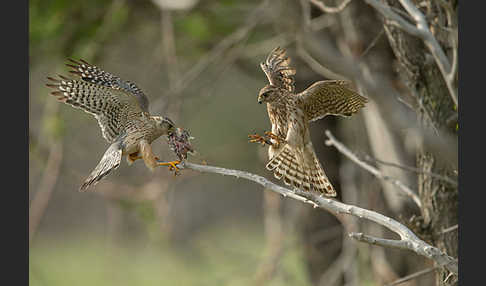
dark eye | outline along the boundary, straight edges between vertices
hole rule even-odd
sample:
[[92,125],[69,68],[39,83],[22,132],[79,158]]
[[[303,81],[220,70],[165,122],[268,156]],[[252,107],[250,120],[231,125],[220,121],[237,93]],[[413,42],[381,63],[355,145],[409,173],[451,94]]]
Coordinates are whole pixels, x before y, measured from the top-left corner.
[[266,97],[269,95],[269,92],[266,92],[261,96]]

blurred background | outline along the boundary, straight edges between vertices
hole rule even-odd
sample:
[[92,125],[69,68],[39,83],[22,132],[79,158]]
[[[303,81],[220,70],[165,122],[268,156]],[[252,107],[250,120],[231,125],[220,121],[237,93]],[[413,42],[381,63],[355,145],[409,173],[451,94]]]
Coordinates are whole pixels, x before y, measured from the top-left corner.
[[[56,101],[45,84],[47,76],[68,75],[67,58],[83,59],[136,84],[149,97],[151,113],[167,116],[191,133],[198,154],[188,158],[192,162],[248,171],[276,181],[265,168],[266,148],[248,142],[247,135],[271,129],[265,106],[257,104],[257,93],[268,81],[258,65],[274,47],[279,46],[286,48],[296,70],[296,90],[301,91],[317,80],[352,78],[358,71],[377,85],[372,93],[358,82],[355,88],[371,99],[368,106],[351,118],[327,117],[311,124],[312,139],[317,154],[343,202],[380,212],[427,234],[413,218],[424,221],[424,212],[388,182],[378,179],[325,144],[325,130],[329,130],[344,144],[386,175],[397,179],[423,195],[425,183],[433,179],[422,173],[379,163],[377,159],[402,166],[421,168],[425,165],[424,148],[433,159],[435,152],[443,152],[440,164],[435,161],[429,170],[447,174],[455,180],[457,175],[457,110],[445,91],[433,100],[419,101],[407,84],[388,38],[394,32],[384,29],[381,17],[362,1],[353,1],[338,13],[327,13],[307,0],[151,0],[87,0],[81,1],[31,0],[29,6],[29,196],[30,202],[29,247],[29,285],[383,285],[404,276],[433,266],[431,262],[408,251],[386,249],[350,240],[341,222],[329,213],[277,195],[252,182],[213,174],[202,174],[186,169],[177,178],[163,166],[150,173],[141,160],[129,167],[125,162],[89,192],[79,193],[78,188],[96,165],[108,146],[93,116]],[[396,238],[394,234],[375,224],[362,220],[352,220],[354,230],[386,238]],[[151,145],[162,160],[176,159],[162,136]],[[429,273],[402,285],[432,285],[436,278]],[[446,130],[448,140],[434,140],[437,130]],[[457,185],[448,184],[438,192],[457,191]],[[423,235],[423,239],[435,244],[436,237]],[[341,2],[325,1],[334,7]],[[457,233],[444,234],[456,238]],[[434,179],[433,184],[444,184]]]

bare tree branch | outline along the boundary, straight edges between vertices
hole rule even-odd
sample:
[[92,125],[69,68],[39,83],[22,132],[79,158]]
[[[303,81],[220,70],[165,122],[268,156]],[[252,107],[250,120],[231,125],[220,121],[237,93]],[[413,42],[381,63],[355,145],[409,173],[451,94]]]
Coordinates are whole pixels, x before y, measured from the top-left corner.
[[371,73],[361,59],[357,58],[351,58],[344,56],[340,53],[330,44],[326,41],[312,34],[306,34],[302,43],[315,60],[322,65],[330,68],[333,72],[353,81],[364,90],[364,95],[369,95],[370,99],[380,104],[380,109],[387,110],[394,110],[394,112],[386,114],[388,120],[392,123],[394,128],[406,128],[414,131],[418,135],[421,141],[417,140],[410,144],[410,148],[418,150],[424,146],[435,152],[442,154],[443,160],[449,161],[456,169],[458,164],[457,157],[457,137],[449,132],[442,130],[432,133],[431,129],[419,123],[416,119],[416,114],[410,114],[404,110],[399,108],[396,98],[399,96],[399,92],[394,85],[392,80],[380,71]]
[[456,223],[456,225],[443,229],[441,233],[444,234],[458,229],[458,225]]
[[[386,246],[397,246],[400,248],[410,250],[420,255],[428,258],[434,261],[440,266],[444,267],[455,274],[458,273],[458,261],[437,248],[428,244],[420,239],[409,229],[397,221],[391,218],[370,210],[365,209],[352,205],[345,204],[334,199],[324,197],[314,192],[307,192],[296,189],[292,190],[275,184],[263,177],[258,175],[243,171],[205,165],[201,165],[188,162],[183,162],[180,167],[197,171],[233,176],[237,178],[243,178],[252,181],[261,185],[268,189],[290,198],[306,203],[310,204],[315,208],[322,208],[336,215],[345,214],[369,220],[381,225],[398,234],[401,239],[394,242],[387,240]],[[357,236],[353,233],[352,235]]]
[[363,0],[374,8],[387,19],[389,23],[399,28],[412,35],[420,38],[431,53],[445,81],[451,97],[457,107],[458,105],[457,94],[457,90],[453,85],[453,78],[449,75],[455,72],[451,67],[449,60],[442,49],[440,45],[428,27],[428,25],[424,15],[417,8],[413,3],[408,0],[398,0],[415,22],[415,26],[405,20],[397,14],[388,6],[376,0]]
[[385,31],[383,27],[380,31],[371,42],[367,47],[359,56],[361,58],[362,58],[373,48],[384,33]]
[[337,13],[343,10],[351,1],[352,0],[343,0],[338,6],[334,7],[330,7],[318,0],[310,0],[310,2],[322,10],[323,12],[328,13]]
[[400,181],[390,177],[382,174],[378,169],[368,164],[361,160],[345,146],[334,137],[329,130],[326,130],[325,133],[329,138],[326,142],[326,146],[334,146],[340,152],[354,162],[363,168],[371,173],[378,178],[383,180],[388,181],[395,185],[399,187],[399,189],[403,192],[415,202],[420,209],[421,205],[421,202],[416,192],[411,189]]
[[195,64],[193,65],[191,69],[180,76],[165,96],[158,99],[152,104],[154,110],[158,110],[165,100],[165,97],[170,96],[175,94],[179,94],[189,86],[189,83],[193,82],[209,65],[222,58],[221,55],[236,44],[245,39],[248,33],[255,28],[260,21],[264,20],[265,17],[261,17],[270,1],[269,0],[265,0],[253,10],[247,18],[247,21],[239,28],[234,32],[222,40],[210,51]]
[[427,172],[415,167],[407,166],[384,161],[374,158],[369,155],[366,154],[362,160],[364,161],[371,162],[375,162],[381,164],[390,166],[403,169],[411,172],[420,173],[426,174],[437,179],[445,181],[457,187],[458,183],[452,179],[446,176],[442,175],[432,172]]
[[375,245],[386,247],[396,248],[403,249],[410,249],[410,247],[409,242],[405,240],[385,239],[372,236],[363,234],[364,233],[357,233],[351,232],[353,233],[349,233],[349,237],[350,237],[356,240],[370,244]]
[[297,47],[297,53],[300,58],[314,71],[319,74],[323,75],[328,78],[337,79],[343,79],[348,80],[347,78],[327,68],[322,65],[311,56],[302,46],[303,45],[298,44]]
[[406,276],[399,279],[395,281],[385,285],[386,286],[393,286],[398,285],[403,283],[421,276],[432,272],[438,269],[438,267],[432,267],[425,269]]

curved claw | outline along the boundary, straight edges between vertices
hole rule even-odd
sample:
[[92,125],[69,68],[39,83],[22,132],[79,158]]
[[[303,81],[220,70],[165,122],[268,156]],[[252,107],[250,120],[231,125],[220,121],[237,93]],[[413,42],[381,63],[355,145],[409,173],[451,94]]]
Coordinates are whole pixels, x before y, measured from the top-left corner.
[[[174,175],[177,175],[180,169],[176,166],[182,162],[178,160],[175,161],[163,162],[158,162],[158,165],[161,166],[168,166],[169,170],[172,171],[174,170]],[[158,158],[157,159],[158,161]]]
[[247,137],[250,138],[249,142],[252,143],[261,143],[262,145],[269,144],[267,145],[272,145],[272,143],[269,139],[264,137],[257,134],[251,134]]
[[[285,139],[269,131],[264,131],[265,136],[261,136],[257,134],[251,134],[247,136],[250,138],[249,142],[252,143],[260,143],[263,145],[267,144],[268,145],[273,145],[277,144],[278,145],[286,141]],[[274,142],[271,142],[273,138]]]
[[269,131],[265,131],[264,134],[268,137],[275,140],[278,144],[283,143],[281,142],[285,142],[285,139],[282,138]]

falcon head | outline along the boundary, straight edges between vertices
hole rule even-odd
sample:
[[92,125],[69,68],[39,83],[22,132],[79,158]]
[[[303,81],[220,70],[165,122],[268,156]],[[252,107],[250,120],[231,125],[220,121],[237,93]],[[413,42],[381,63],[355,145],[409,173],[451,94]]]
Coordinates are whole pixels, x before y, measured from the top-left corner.
[[271,85],[267,85],[261,89],[258,96],[258,103],[261,104],[265,102],[269,103],[272,102],[276,101],[281,93],[279,88],[275,86]]
[[173,121],[167,117],[155,116],[153,116],[153,118],[156,122],[157,126],[162,132],[164,134],[171,134],[175,129],[175,125]]

